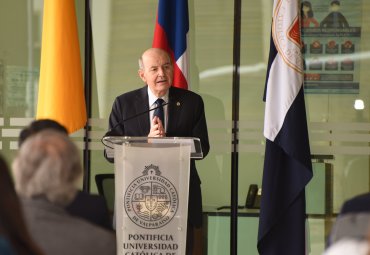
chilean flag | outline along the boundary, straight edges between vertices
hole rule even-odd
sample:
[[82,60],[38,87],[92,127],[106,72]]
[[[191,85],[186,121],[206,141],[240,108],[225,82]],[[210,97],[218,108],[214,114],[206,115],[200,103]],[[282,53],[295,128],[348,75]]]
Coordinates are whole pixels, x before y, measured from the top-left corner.
[[187,89],[190,87],[188,83],[189,79],[188,69],[188,59],[187,40],[189,29],[188,4],[187,0],[159,0],[156,23],[155,28],[152,48],[160,48],[166,50],[170,55],[174,64],[174,75],[173,86]]
[[312,170],[306,114],[303,87],[303,60],[301,50],[299,0],[274,0],[269,62],[268,67],[264,99],[266,103],[265,108],[264,133],[266,140],[264,167],[262,186],[262,193],[258,237],[258,250],[261,255],[283,254],[288,255],[304,255],[306,251],[305,238],[305,222],[306,218],[305,207],[305,187],[312,177]]

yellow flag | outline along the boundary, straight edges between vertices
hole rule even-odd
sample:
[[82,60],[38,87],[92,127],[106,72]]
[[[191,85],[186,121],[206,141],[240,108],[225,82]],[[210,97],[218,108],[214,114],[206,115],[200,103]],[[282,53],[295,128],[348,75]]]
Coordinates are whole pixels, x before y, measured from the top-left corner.
[[83,86],[82,70],[81,65],[76,16],[74,2],[74,0],[44,0],[43,28],[42,35],[41,61],[37,113],[37,119],[53,119],[66,127],[69,133],[73,132],[84,127],[87,119],[86,114],[86,109]]

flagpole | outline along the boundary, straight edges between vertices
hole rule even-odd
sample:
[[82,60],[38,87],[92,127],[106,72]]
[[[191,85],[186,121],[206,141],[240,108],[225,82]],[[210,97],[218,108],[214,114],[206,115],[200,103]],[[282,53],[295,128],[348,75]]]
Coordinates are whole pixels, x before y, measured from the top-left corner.
[[91,162],[89,146],[90,137],[89,136],[90,127],[91,109],[91,78],[92,62],[91,58],[92,52],[92,43],[91,45],[92,39],[91,21],[90,12],[90,0],[85,0],[85,59],[84,84],[85,96],[87,119],[87,121],[85,126],[83,158],[84,165],[83,186],[83,190],[88,193],[90,192],[90,182]]
[[232,153],[231,164],[232,162],[231,171],[231,198],[230,241],[230,255],[237,255],[237,232],[238,210],[238,153],[239,143],[238,139],[239,131],[239,109],[240,87],[240,76],[239,72],[240,64],[240,51],[241,29],[241,0],[234,0],[234,28],[233,57],[233,76],[232,105],[232,121],[233,125],[232,132]]

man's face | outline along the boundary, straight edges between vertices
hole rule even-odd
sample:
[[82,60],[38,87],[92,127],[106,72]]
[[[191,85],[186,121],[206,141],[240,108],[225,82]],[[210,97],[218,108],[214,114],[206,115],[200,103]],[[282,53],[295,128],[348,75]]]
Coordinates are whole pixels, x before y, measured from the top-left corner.
[[154,95],[158,97],[164,96],[172,84],[173,76],[173,67],[167,54],[163,51],[159,49],[149,49],[144,53],[142,57],[143,69],[139,69],[139,75],[142,80],[148,85]]

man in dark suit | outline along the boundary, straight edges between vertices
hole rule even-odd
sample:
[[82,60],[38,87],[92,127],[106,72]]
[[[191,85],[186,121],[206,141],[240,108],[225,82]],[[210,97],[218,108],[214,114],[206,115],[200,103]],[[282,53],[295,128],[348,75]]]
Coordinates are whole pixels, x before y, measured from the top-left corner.
[[[146,85],[139,89],[120,95],[115,99],[109,119],[109,128],[115,135],[128,136],[169,137],[195,137],[200,138],[204,158],[208,153],[210,148],[208,138],[208,134],[205,116],[203,99],[197,94],[187,90],[177,88],[172,86],[173,74],[173,67],[169,55],[163,50],[156,48],[150,48],[144,52],[139,60],[139,76]],[[202,205],[201,190],[200,186],[201,182],[197,172],[194,160],[191,160],[190,173],[189,199],[188,212],[188,243],[192,244],[192,238],[193,228],[199,228],[202,224]],[[154,111],[146,112],[150,109],[158,107],[157,99],[163,99],[164,117],[162,120],[156,115]]]

